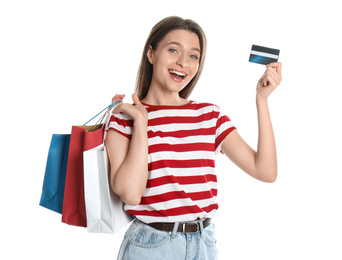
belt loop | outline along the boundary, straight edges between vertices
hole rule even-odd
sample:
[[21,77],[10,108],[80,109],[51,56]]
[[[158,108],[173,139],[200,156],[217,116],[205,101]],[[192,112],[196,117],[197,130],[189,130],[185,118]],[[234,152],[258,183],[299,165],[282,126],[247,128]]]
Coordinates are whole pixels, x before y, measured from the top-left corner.
[[173,230],[171,234],[171,237],[174,238],[176,237],[177,231],[178,230],[179,222],[176,222],[174,225]]
[[205,219],[201,220],[200,219],[199,223],[201,235],[202,239],[204,237],[204,233],[203,230],[204,230],[203,226],[203,222]]

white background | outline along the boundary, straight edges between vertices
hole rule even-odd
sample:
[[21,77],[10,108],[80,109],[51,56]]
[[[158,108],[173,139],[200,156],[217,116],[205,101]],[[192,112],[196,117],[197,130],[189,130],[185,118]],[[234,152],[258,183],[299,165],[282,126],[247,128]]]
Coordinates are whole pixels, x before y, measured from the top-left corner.
[[315,259],[342,259],[341,166],[342,155],[341,98],[341,29],[342,21],[340,1],[217,1],[83,1],[68,0],[50,1],[46,0],[8,1],[0,2],[0,26],[1,146],[1,181],[0,185],[1,213],[1,259],[115,259],[125,230],[115,235],[88,234],[85,229],[60,223],[60,215],[39,206],[48,149],[52,133],[69,133],[72,125],[82,124],[110,103],[112,96],[117,93],[126,93],[128,103],[133,89],[143,46],[152,26],[166,16],[175,15],[195,20],[203,27],[208,39],[208,54],[204,71],[191,99],[215,103],[225,110],[247,142],[256,149],[257,127],[255,101],[255,86],[265,67],[247,62],[251,45],[256,44],[280,49],[280,60],[283,64],[283,81],[269,100],[276,138],[278,155],[278,180],[272,184],[261,183],[245,174],[222,155],[217,158],[217,169],[219,177],[219,198],[220,208],[215,218],[220,259],[246,260]]

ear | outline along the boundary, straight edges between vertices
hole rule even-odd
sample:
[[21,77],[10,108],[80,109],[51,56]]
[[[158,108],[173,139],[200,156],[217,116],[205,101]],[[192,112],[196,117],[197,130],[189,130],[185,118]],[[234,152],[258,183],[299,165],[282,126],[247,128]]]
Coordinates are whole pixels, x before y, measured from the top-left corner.
[[153,64],[153,52],[154,52],[151,46],[150,46],[148,51],[147,54],[147,58],[150,63]]

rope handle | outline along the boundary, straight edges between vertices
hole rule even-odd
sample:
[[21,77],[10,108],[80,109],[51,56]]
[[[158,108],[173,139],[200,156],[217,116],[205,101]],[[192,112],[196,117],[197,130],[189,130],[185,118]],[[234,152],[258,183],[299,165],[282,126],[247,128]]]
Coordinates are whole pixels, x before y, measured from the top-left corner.
[[117,101],[113,103],[105,108],[89,120],[84,124],[82,125],[85,126],[87,124],[102,113],[103,113],[103,111],[107,110],[100,118],[96,123],[95,125],[100,124],[101,124],[106,115],[108,116],[108,113],[112,107],[122,101]]

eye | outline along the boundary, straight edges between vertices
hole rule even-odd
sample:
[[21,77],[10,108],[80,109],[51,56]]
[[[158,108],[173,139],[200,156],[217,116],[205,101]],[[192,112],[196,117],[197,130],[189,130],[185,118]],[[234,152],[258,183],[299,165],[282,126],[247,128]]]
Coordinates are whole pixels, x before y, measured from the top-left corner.
[[179,52],[175,49],[172,49],[172,48],[168,50],[172,53],[177,53]]
[[197,61],[198,57],[199,56],[194,55],[190,55],[190,56],[192,59],[196,59]]

